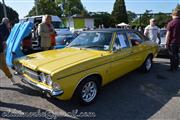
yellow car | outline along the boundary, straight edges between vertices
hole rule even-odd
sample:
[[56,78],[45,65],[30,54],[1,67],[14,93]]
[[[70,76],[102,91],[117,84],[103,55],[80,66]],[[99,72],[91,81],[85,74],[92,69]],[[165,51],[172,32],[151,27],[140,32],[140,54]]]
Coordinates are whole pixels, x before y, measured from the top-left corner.
[[18,73],[23,76],[23,81],[40,90],[50,95],[62,100],[68,100],[72,98],[78,102],[87,105],[95,101],[96,98],[99,91],[99,88],[112,81],[140,67],[146,72],[150,71],[152,64],[152,59],[157,55],[158,49],[158,45],[146,39],[142,34],[138,32],[133,30],[117,29],[105,29],[103,30],[99,30],[87,31],[83,32],[69,44],[66,48],[59,50],[51,50],[37,53],[26,56],[18,59],[14,61],[15,67]]

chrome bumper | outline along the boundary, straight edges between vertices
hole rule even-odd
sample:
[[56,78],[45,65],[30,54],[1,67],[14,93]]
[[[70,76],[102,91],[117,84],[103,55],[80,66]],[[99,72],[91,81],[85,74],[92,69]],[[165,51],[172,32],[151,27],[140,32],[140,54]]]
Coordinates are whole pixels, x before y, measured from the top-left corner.
[[23,76],[21,76],[21,80],[23,83],[28,84],[32,87],[39,91],[44,92],[42,93],[46,93],[53,97],[56,97],[61,95],[65,92],[63,90],[57,89],[51,89],[39,84],[37,84],[31,81],[30,80]]

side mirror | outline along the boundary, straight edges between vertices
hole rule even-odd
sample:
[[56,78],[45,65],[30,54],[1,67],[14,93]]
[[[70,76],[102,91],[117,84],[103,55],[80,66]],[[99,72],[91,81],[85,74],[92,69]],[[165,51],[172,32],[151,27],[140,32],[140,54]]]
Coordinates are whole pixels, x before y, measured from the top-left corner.
[[121,49],[117,49],[116,47],[113,47],[113,52],[116,53]]

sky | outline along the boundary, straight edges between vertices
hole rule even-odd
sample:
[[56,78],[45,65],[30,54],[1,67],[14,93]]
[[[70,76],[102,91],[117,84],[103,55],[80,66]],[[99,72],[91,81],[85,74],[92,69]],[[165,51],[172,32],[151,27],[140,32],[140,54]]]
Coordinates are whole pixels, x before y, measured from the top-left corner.
[[[155,13],[160,12],[171,13],[174,8],[175,8],[178,3],[180,4],[180,0],[125,0],[126,5],[126,9],[133,12],[138,13],[144,13],[146,9],[147,10],[153,10],[151,11]],[[112,12],[115,0],[81,0],[84,6],[88,11],[93,12],[98,12],[102,11],[111,13]],[[34,5],[34,0],[4,0],[6,4],[6,5],[11,7],[18,12],[19,16],[19,18],[22,18],[28,14],[28,13]],[[0,0],[1,3],[3,1],[1,0]]]

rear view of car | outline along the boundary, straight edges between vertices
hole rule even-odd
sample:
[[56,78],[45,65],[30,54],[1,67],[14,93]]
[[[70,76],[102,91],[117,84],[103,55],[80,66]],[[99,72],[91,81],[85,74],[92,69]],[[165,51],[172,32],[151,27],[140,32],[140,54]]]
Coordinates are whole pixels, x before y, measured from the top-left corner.
[[167,30],[166,29],[162,29],[160,30],[161,44],[159,46],[159,51],[158,55],[163,56],[168,56],[168,51],[166,47],[166,39],[165,41],[166,37]]

